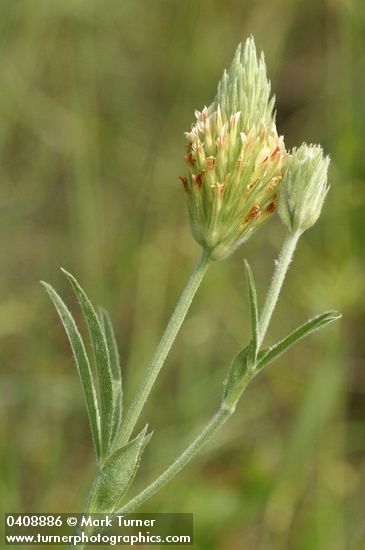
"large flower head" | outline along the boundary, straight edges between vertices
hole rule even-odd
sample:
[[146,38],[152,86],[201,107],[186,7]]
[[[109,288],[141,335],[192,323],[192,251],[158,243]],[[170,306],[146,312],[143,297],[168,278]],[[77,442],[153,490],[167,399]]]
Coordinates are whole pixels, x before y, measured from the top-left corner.
[[221,259],[231,253],[271,216],[276,209],[277,192],[282,176],[285,148],[283,138],[278,136],[273,109],[275,100],[270,97],[270,83],[267,78],[263,53],[258,59],[253,37],[247,39],[245,46],[239,45],[229,70],[224,72],[214,103],[195,113],[196,119],[190,132],[186,132],[188,174],[180,178],[186,192],[191,227],[194,238],[206,249],[210,251],[213,259]]

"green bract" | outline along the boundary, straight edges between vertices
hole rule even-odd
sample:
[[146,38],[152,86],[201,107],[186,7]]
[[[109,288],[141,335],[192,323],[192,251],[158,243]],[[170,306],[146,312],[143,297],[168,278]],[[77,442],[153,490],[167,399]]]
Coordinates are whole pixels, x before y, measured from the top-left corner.
[[297,232],[302,233],[313,225],[319,217],[329,187],[327,183],[327,173],[330,160],[328,156],[324,157],[322,148],[318,145],[308,145],[304,143],[298,148],[294,148],[292,152],[287,159],[285,174],[281,186],[278,208],[279,214],[283,222],[291,232]]
[[232,252],[269,218],[276,208],[276,194],[282,175],[285,147],[283,138],[278,136],[273,111],[274,101],[270,96],[270,83],[267,78],[263,55],[258,59],[253,38],[248,38],[244,47],[238,47],[229,71],[224,72],[215,100],[210,106],[196,112],[196,121],[186,135],[188,143],[186,160],[189,168],[188,175],[180,178],[186,192],[192,233],[197,242],[210,251],[213,259],[222,259]]

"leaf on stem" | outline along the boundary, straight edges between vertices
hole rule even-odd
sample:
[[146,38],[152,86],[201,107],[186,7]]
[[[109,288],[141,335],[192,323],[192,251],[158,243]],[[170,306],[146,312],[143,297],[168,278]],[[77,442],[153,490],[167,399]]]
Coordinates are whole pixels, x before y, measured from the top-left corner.
[[66,305],[54,289],[48,284],[42,281],[42,285],[44,286],[52,301],[62,322],[70,342],[75,361],[80,377],[85,397],[93,439],[97,457],[100,458],[100,423],[97,399],[92,372],[84,344],[75,322]]
[[251,344],[250,344],[239,352],[234,359],[230,367],[228,375],[224,383],[224,401],[233,394],[233,392],[237,391],[244,377],[247,372],[249,354],[251,353]]
[[258,310],[257,295],[256,288],[252,271],[250,266],[246,259],[244,260],[246,272],[249,299],[250,307],[251,327],[252,337],[252,348],[251,348],[253,364],[255,363],[256,358],[258,350]]
[[89,299],[74,277],[64,269],[62,269],[73,289],[80,303],[89,331],[94,352],[99,384],[99,391],[101,423],[101,446],[102,456],[107,456],[111,441],[111,437],[113,422],[113,407],[114,403],[113,390],[112,374],[108,349],[105,336],[97,315]]
[[113,424],[111,436],[111,441],[113,441],[115,436],[119,429],[121,424],[122,418],[123,391],[122,386],[122,376],[118,349],[114,331],[110,317],[107,311],[103,308],[99,308],[99,316],[101,324],[105,337],[109,354],[112,378],[114,402],[113,407]]
[[258,356],[258,362],[255,370],[258,371],[285,352],[297,342],[308,335],[341,318],[341,314],[336,311],[328,311],[309,320],[300,326],[283,339],[274,345],[261,351]]
[[147,431],[147,424],[137,437],[125,445],[115,451],[109,458],[97,476],[90,499],[89,511],[101,513],[108,513],[114,511],[128,490],[135,476],[139,466],[142,453],[152,434],[146,435]]

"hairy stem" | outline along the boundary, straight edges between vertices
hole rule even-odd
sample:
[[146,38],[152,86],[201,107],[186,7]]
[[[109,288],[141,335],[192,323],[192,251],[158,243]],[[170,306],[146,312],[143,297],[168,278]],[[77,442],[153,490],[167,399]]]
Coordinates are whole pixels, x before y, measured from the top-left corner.
[[[234,412],[236,404],[247,386],[250,380],[254,375],[254,366],[247,371],[246,375],[237,389],[229,398],[223,401],[218,411],[196,438],[159,477],[125,505],[120,511],[130,513],[152,496],[179,473],[214,435]],[[276,267],[267,294],[263,310],[259,321],[258,334],[258,348],[260,348],[268,327],[297,244],[301,233],[289,233],[286,238],[276,263]],[[205,273],[204,256],[188,284],[188,289],[191,280],[193,280],[203,264]],[[185,290],[170,322],[171,323],[184,298]],[[164,342],[162,338],[160,345]],[[146,379],[149,377],[147,372]]]
[[212,437],[232,414],[233,410],[222,406],[198,436],[174,462],[153,482],[140,493],[132,499],[122,508],[121,512],[130,513],[138,507],[157,492],[183,469],[200,450]]
[[300,234],[301,233],[296,232],[294,233],[288,233],[278,258],[276,261],[276,267],[267,293],[265,302],[262,313],[259,320],[258,337],[257,347],[259,349],[263,341],[271,319],[274,310],[288,269],[292,260],[293,256]]
[[194,296],[205,274],[210,263],[210,251],[204,251],[180,298],[163,335],[152,359],[146,370],[145,376],[129,409],[124,420],[121,430],[121,435],[115,444],[115,449],[128,441],[135,426],[140,414],[167,356],[179,330],[185,318]]
[[130,513],[137,508],[157,492],[180,472],[195,456],[204,446],[218,431],[234,412],[238,400],[244,391],[253,375],[248,372],[241,384],[241,389],[239,397],[223,400],[220,407],[215,415],[211,419],[205,427],[195,439],[175,460],[160,476],[140,493],[123,506],[120,512]]

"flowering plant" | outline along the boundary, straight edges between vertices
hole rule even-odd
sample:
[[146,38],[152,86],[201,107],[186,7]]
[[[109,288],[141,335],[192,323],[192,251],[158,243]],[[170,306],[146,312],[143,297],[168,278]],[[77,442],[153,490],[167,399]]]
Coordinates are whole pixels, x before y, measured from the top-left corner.
[[[238,47],[229,71],[225,71],[212,104],[196,112],[196,121],[187,134],[187,175],[180,177],[185,190],[192,234],[203,250],[201,257],[180,298],[134,398],[125,414],[123,410],[121,367],[112,324],[105,310],[96,310],[72,274],[64,272],[77,296],[90,334],[95,360],[94,370],[73,317],[60,297],[50,285],[44,283],[62,321],[69,338],[84,392],[97,459],[97,473],[84,508],[85,512],[129,512],[134,510],[171,480],[200,450],[234,412],[237,403],[248,384],[261,370],[304,337],[338,319],[340,315],[334,311],[325,312],[304,323],[274,345],[262,347],[285,277],[299,239],[303,232],[317,221],[328,189],[327,174],[329,159],[324,156],[320,146],[303,145],[289,153],[285,150],[284,140],[277,132],[269,83],[263,55],[258,58],[252,37]],[[231,254],[277,211],[288,231],[260,313],[253,274],[249,265],[245,262],[250,310],[251,334],[249,341],[235,357],[226,377],[221,403],[216,413],[194,440],[160,476],[135,497],[126,502],[125,498],[140,464],[142,454],[151,437],[146,425],[137,435],[133,435],[137,421],[200,284],[210,264]]]

